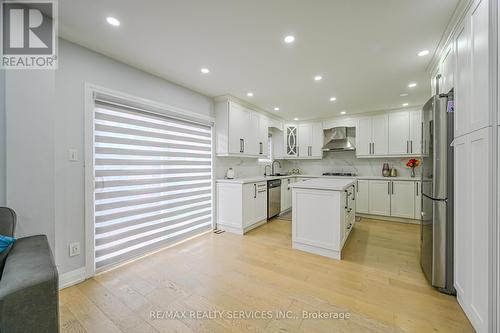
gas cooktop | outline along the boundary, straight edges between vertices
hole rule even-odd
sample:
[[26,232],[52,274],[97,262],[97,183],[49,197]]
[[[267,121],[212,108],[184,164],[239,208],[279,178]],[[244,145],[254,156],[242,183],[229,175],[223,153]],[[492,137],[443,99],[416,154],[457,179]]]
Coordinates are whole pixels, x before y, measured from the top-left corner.
[[351,173],[335,172],[327,172],[322,174],[324,176],[338,176],[351,177],[355,177],[356,175],[355,173]]

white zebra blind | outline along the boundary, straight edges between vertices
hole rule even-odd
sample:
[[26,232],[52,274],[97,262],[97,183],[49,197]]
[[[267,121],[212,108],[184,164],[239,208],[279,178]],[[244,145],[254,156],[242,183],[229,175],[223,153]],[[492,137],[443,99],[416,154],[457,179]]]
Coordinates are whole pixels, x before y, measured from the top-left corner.
[[210,229],[212,222],[212,148],[211,127],[204,125],[158,115],[100,101],[96,101],[94,119],[95,230],[95,263],[97,269],[131,259],[174,242],[187,238]]

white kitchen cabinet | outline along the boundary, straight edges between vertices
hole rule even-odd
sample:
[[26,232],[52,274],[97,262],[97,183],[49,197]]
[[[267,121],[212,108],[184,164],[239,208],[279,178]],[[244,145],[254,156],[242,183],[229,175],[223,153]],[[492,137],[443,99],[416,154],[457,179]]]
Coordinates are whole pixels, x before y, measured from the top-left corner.
[[394,155],[401,155],[410,153],[410,112],[404,111],[402,112],[396,112],[388,114],[388,146],[389,154]]
[[298,125],[298,153],[297,157],[301,159],[313,159],[322,158],[323,134],[323,128],[321,123],[304,123]]
[[455,38],[455,51],[456,61],[455,84],[455,103],[454,122],[455,138],[467,133],[469,128],[468,121],[468,114],[470,107],[470,84],[471,78],[470,49],[470,29],[469,20],[466,18]]
[[489,90],[489,4],[489,0],[480,0],[477,4],[471,14],[470,19],[471,41],[470,40],[471,58],[471,64],[470,69],[472,74],[470,83],[471,91],[471,100],[470,108],[467,113],[469,116],[469,130],[472,131],[483,128],[491,124],[491,119],[490,115],[488,94]]
[[370,180],[369,187],[369,213],[375,215],[390,216],[391,210],[390,181],[380,180]]
[[259,133],[261,133],[259,126],[261,121],[260,114],[230,100],[225,100],[216,103],[215,107],[216,121],[216,155],[221,156],[253,157],[255,158],[259,157]]
[[232,183],[218,183],[216,188],[217,220],[217,226],[219,229],[238,234],[243,234],[267,221],[267,182],[261,182],[244,184]]
[[421,111],[414,111],[410,113],[410,155],[422,155],[422,138],[423,130],[422,115]]
[[292,191],[290,187],[289,189],[289,185],[296,181],[295,180],[294,178],[285,178],[287,179],[282,179],[281,192],[281,211],[282,213],[290,209],[292,205]]
[[357,132],[357,142],[356,155],[359,157],[367,157],[379,155],[381,156],[388,155],[388,114],[366,117],[358,119]]
[[372,133],[372,117],[364,117],[359,119],[358,119],[356,131],[356,156],[366,156],[371,155]]
[[287,124],[286,126],[285,124],[284,138],[285,146],[284,157],[287,158],[296,158],[298,155],[298,125],[294,124]]
[[454,86],[454,80],[455,62],[454,45],[452,42],[447,49],[444,56],[440,68],[441,68],[440,75],[441,73],[440,85],[440,89],[439,93],[448,93]]
[[363,213],[368,214],[369,212],[369,180],[357,180],[356,193],[356,212],[359,213]]
[[261,159],[267,157],[268,153],[269,127],[269,119],[265,116],[263,115],[259,115],[259,121],[258,144],[258,153]]
[[390,216],[411,219],[415,219],[415,182],[411,181],[391,181],[391,185],[390,208]]

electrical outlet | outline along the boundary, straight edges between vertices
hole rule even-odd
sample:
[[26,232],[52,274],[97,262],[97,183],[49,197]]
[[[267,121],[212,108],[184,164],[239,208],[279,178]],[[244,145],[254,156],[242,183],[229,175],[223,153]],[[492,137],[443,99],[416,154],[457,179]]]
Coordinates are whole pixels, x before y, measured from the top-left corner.
[[69,256],[71,257],[76,256],[80,254],[80,244],[79,242],[69,243]]

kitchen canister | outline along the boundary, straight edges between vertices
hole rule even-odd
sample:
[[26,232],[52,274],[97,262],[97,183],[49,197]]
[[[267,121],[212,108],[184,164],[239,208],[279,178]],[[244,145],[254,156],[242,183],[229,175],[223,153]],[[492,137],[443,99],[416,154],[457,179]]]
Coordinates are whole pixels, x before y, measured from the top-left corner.
[[234,179],[235,175],[235,173],[233,169],[231,168],[229,168],[226,173],[226,178],[229,179]]
[[396,168],[393,167],[390,171],[390,176],[393,177],[397,177],[397,172]]

